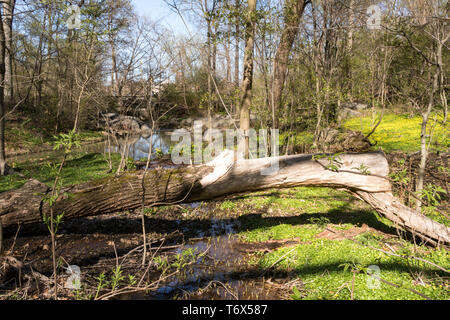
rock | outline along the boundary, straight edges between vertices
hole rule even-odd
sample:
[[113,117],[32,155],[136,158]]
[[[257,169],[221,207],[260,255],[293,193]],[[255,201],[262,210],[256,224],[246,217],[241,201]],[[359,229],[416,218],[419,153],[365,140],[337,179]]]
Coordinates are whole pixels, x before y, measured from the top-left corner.
[[184,119],[180,122],[180,125],[183,127],[192,126],[192,124],[194,121],[193,119],[189,117],[190,118]]
[[346,103],[342,103],[339,111],[338,112],[338,119],[340,120],[353,117],[361,117],[362,113],[361,112],[369,108],[370,107],[366,104],[358,103],[352,103],[348,102]]
[[144,132],[150,132],[151,130],[151,129],[147,124],[143,124],[142,126],[141,124],[140,130]]
[[337,138],[339,134],[339,131],[335,129],[331,128],[325,128],[320,132],[319,136],[318,141],[320,144],[324,144],[328,145],[331,144],[336,141]]
[[136,113],[138,118],[143,121],[145,121],[149,119],[150,117],[148,110],[145,108],[142,108],[138,109]]
[[360,111],[368,109],[369,107],[367,104],[352,102],[341,103],[341,108],[346,109],[356,110]]
[[[349,131],[341,137],[336,145],[332,146],[331,150],[336,150],[350,152],[362,152],[369,151],[372,145],[362,132],[356,131]],[[338,151],[333,151],[336,152]]]
[[328,152],[332,153],[343,152],[361,152],[370,151],[372,145],[368,139],[359,131],[353,131],[339,132],[338,130],[331,128],[324,128],[319,135],[318,142],[318,149],[322,152]]
[[140,127],[139,122],[134,119],[125,118],[127,119],[122,119],[116,123],[115,122],[114,127],[120,130],[134,131],[135,132],[140,131]]
[[100,112],[100,121],[105,121],[105,119],[108,120],[112,120],[118,117],[119,115],[115,113],[110,113]]

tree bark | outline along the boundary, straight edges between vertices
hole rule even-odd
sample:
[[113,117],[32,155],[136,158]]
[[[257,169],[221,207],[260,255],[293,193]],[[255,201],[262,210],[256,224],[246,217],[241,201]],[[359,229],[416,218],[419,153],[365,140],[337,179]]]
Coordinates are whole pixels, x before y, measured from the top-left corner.
[[289,55],[298,31],[300,20],[303,14],[303,12],[308,1],[304,0],[285,0],[284,29],[282,33],[281,38],[276,54],[274,64],[273,94],[274,112],[274,128],[279,128],[278,110],[281,108],[282,100],[282,93],[286,77]]
[[[240,59],[239,51],[240,37],[240,13],[239,15],[240,7],[240,0],[235,0],[235,8],[236,12],[235,21],[235,45],[234,68],[234,78],[235,88],[238,89],[239,87],[239,73],[240,67],[239,69]],[[236,109],[235,111],[237,115],[239,112],[239,101],[236,101]],[[239,99],[238,97],[237,100]]]
[[242,93],[240,105],[240,128],[244,136],[241,142],[243,147],[242,148],[244,158],[249,158],[249,138],[247,133],[250,128],[250,108],[252,100],[253,70],[254,61],[253,60],[255,24],[253,16],[256,10],[256,0],[248,0],[248,7],[246,15],[246,28],[245,32],[246,38],[246,44],[244,58],[244,71],[242,85]]
[[[0,175],[6,175],[7,168],[6,167],[5,141],[5,118],[6,108],[4,98],[4,86],[0,85]],[[5,34],[3,28],[3,19],[2,14],[0,9],[0,84],[4,84],[5,78],[5,59],[6,45]]]
[[9,0],[3,2],[3,27],[5,38],[5,74],[4,85],[5,95],[8,99],[8,103],[12,104],[14,95],[13,84],[12,65],[13,57],[12,34],[12,28],[14,12],[15,4],[15,0]]
[[[181,167],[176,169],[162,169],[149,171],[145,176],[145,206],[169,205],[176,203],[210,200],[233,194],[277,188],[287,188],[301,186],[322,186],[345,189],[371,205],[374,209],[397,225],[417,235],[435,245],[439,243],[450,244],[450,229],[405,206],[392,195],[388,178],[389,168],[385,155],[380,152],[357,154],[344,154],[339,156],[342,164],[338,173],[326,168],[328,159],[313,160],[312,155],[299,155],[249,160],[236,160],[234,151],[227,150],[206,165]],[[143,171],[125,173],[117,177],[108,178],[67,188],[61,191],[62,196],[56,201],[53,207],[54,212],[58,214],[64,213],[63,220],[118,212],[137,209],[142,206],[142,185]],[[0,194],[0,220],[5,227],[21,223],[25,224],[42,222],[42,212],[49,212],[48,204],[41,201],[43,194],[50,192],[47,186],[35,180],[31,180],[20,189]],[[262,171],[278,164],[279,169],[273,175],[263,175]],[[370,175],[361,174],[356,168],[363,165],[369,169]]]
[[354,10],[354,0],[349,0],[348,9],[348,28],[346,42],[346,58],[347,88],[347,92],[349,101],[352,102],[353,98],[352,99],[353,87],[353,74],[352,65],[353,43],[353,36],[354,30],[353,32]]
[[[432,77],[432,84],[431,89],[429,92],[429,98],[428,105],[426,111],[422,115],[421,133],[420,142],[421,140],[420,149],[421,147],[420,154],[421,156],[418,173],[418,178],[416,187],[416,191],[419,195],[423,191],[425,175],[425,170],[428,157],[428,151],[429,146],[427,145],[432,137],[427,136],[427,131],[428,123],[434,104],[434,97],[437,90],[438,84],[439,71],[438,68]],[[419,201],[417,201],[416,206],[416,210],[420,211],[422,203]]]

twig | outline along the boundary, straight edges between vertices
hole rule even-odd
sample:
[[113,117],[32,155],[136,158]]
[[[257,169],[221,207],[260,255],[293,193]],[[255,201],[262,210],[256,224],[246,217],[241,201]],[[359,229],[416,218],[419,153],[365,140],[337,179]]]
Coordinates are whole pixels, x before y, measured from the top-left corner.
[[428,300],[432,300],[432,299],[424,294],[421,293],[413,289],[407,288],[400,285],[395,284],[379,277],[375,275],[371,274],[368,275],[371,276],[375,278],[384,283],[394,287],[399,288],[405,289],[422,297]]
[[348,288],[349,282],[344,282],[338,289],[336,293],[332,296],[335,297],[337,297],[341,290],[344,289],[345,286],[350,292],[350,289]]
[[[19,224],[15,235],[13,241],[13,242],[10,249],[9,250],[10,254],[12,254],[14,249],[18,234],[20,230],[21,226],[21,224]],[[0,247],[0,254],[1,252],[1,245]],[[1,227],[1,222],[0,224],[0,229]],[[1,233],[1,229],[0,231]]]
[[[162,241],[160,245],[157,249],[153,255],[152,253],[152,257],[149,262],[147,267],[140,280],[138,284],[138,286],[139,288],[145,276],[150,268],[152,264],[153,259],[156,254],[162,246],[164,243],[164,241]],[[145,263],[145,260],[144,261]]]
[[217,283],[221,285],[235,300],[239,300],[237,296],[232,292],[228,289],[226,285],[220,281],[216,280],[213,280],[208,283],[208,284],[203,290],[207,289],[212,283]]
[[293,248],[288,252],[282,256],[269,267],[265,269],[265,271],[259,276],[261,276],[265,275],[267,271],[271,269],[273,267],[280,262],[293,251],[297,248],[295,247]]
[[450,271],[432,262],[425,259],[413,256],[404,256],[393,253],[390,252],[382,249],[376,248],[372,246],[368,245],[366,245],[356,240],[352,239],[350,239],[354,242],[358,244],[384,253],[389,255],[398,257],[406,259],[410,259],[409,258],[417,260],[431,265],[447,273],[450,273]]
[[104,300],[109,299],[120,294],[124,294],[133,293],[137,292],[150,290],[154,289],[154,285],[162,280],[163,280],[176,274],[180,271],[178,270],[177,270],[172,273],[168,275],[153,282],[147,286],[146,287],[138,288],[126,287],[121,289],[114,292],[110,292],[104,295],[97,298],[96,300]]

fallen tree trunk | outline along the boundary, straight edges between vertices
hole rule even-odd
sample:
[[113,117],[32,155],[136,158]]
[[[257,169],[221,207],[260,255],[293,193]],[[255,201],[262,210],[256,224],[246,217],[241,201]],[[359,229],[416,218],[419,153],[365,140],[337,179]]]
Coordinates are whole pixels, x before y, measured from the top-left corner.
[[[227,150],[206,165],[181,167],[176,169],[160,169],[148,171],[145,177],[145,206],[156,206],[213,199],[227,195],[273,188],[284,188],[300,186],[322,186],[345,189],[369,204],[377,211],[400,227],[410,231],[433,244],[450,244],[450,229],[405,206],[392,195],[390,182],[387,178],[389,171],[388,162],[382,152],[355,154],[344,154],[339,156],[339,168],[337,172],[330,170],[328,158],[314,159],[312,155],[299,155],[249,160],[236,160],[234,152]],[[143,171],[125,173],[119,176],[73,186],[62,190],[63,195],[58,198],[53,207],[56,214],[64,214],[63,220],[137,209],[142,205],[142,181]],[[4,226],[22,223],[34,223],[42,221],[42,215],[49,212],[48,204],[42,201],[42,195],[50,191],[47,186],[35,180],[31,180],[20,189],[0,194],[0,219]],[[278,168],[273,174],[265,175],[261,172],[278,164]]]

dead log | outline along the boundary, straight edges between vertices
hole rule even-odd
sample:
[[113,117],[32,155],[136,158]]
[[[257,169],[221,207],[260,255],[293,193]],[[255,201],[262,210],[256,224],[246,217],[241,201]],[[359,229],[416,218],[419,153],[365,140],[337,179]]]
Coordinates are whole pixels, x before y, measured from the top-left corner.
[[[234,152],[227,150],[206,165],[180,167],[176,169],[158,169],[149,171],[145,178],[145,206],[156,206],[213,199],[227,195],[276,188],[286,188],[300,186],[322,186],[345,189],[369,204],[377,211],[400,227],[410,231],[433,244],[450,244],[450,232],[449,228],[405,206],[392,195],[390,182],[387,178],[389,171],[388,162],[382,152],[339,155],[340,168],[337,172],[329,169],[327,159],[314,160],[312,155],[299,155],[247,160],[236,160]],[[142,201],[142,182],[143,171],[125,173],[117,177],[112,177],[70,187],[63,190],[64,194],[54,203],[54,213],[64,215],[63,220],[105,214],[140,208]],[[42,202],[42,194],[50,191],[44,184],[32,179],[20,189],[0,194],[0,218],[3,226],[41,222],[43,213],[49,212],[48,204]],[[277,165],[278,169],[272,174],[264,175],[261,171]]]

